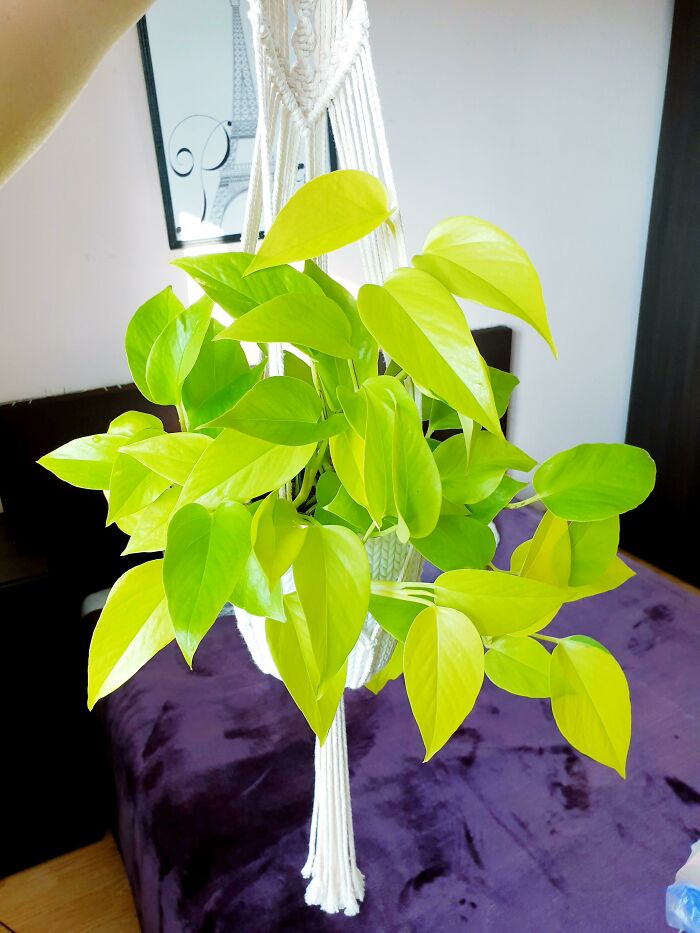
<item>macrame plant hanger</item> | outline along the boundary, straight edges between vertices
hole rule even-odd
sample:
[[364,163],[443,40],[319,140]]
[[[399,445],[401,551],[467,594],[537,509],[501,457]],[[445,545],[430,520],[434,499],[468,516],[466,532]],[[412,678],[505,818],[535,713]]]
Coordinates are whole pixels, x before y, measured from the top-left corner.
[[[328,118],[333,131],[339,168],[362,169],[382,179],[393,207],[397,208],[396,193],[369,44],[369,16],[364,0],[272,0],[249,0],[258,90],[258,121],[242,238],[242,250],[254,253],[260,230],[267,228],[294,190],[301,161],[306,181],[328,170]],[[349,782],[344,703],[342,699],[325,743],[315,747],[315,787],[308,858],[301,874],[309,879],[305,901],[331,913],[357,914],[364,895],[364,879],[356,864]],[[380,284],[395,267],[407,264],[401,217],[397,209],[392,216],[393,231],[385,224],[360,241],[365,280]],[[388,662],[395,644],[369,614],[348,662],[347,688],[360,688]],[[416,579],[422,559],[410,546],[401,544],[394,534],[366,542],[372,577],[382,579]],[[264,620],[236,610],[238,625],[256,663],[263,672],[278,676],[265,637]],[[284,370],[282,345],[268,346],[268,375],[282,375]],[[289,574],[282,584],[288,591],[294,587]],[[294,24],[290,45],[290,19]]]

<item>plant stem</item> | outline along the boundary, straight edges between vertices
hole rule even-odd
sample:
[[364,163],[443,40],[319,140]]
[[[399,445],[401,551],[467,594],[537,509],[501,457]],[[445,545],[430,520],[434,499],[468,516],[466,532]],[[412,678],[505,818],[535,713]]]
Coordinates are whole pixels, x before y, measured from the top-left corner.
[[296,508],[304,502],[312,488],[320,463],[325,455],[328,444],[328,439],[324,439],[319,446],[313,459],[307,466],[304,471],[304,476],[301,488],[298,494],[293,500],[292,504]]
[[533,634],[532,637],[539,640],[544,641],[550,642],[556,644],[562,639],[550,636],[545,636],[537,634]]
[[359,390],[359,384],[355,366],[352,360],[348,360],[348,366],[351,378],[355,391]]
[[374,521],[372,522],[364,534],[362,538],[362,544],[366,543],[371,535],[375,527]]
[[187,429],[187,420],[184,411],[184,409],[181,402],[178,402],[176,406],[181,431],[186,433]]
[[510,503],[505,507],[508,509],[518,509],[538,501],[540,500],[540,496],[536,494],[536,495],[530,497],[523,500],[520,500],[514,503]]
[[317,372],[316,364],[312,362],[311,365],[311,371],[313,384],[322,402],[323,408],[323,413],[324,417],[328,417],[328,411],[329,407],[327,401],[322,385]]

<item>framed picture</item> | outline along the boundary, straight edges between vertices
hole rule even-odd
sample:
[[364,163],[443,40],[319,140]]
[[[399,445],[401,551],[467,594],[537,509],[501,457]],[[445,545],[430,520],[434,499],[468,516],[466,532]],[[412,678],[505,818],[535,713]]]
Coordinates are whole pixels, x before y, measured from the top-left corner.
[[[174,249],[193,244],[240,241],[258,116],[257,92],[251,30],[247,14],[247,0],[157,0],[138,24],[138,28],[170,248]],[[335,168],[335,149],[329,139],[329,168]],[[304,165],[299,163],[298,184],[304,181]]]

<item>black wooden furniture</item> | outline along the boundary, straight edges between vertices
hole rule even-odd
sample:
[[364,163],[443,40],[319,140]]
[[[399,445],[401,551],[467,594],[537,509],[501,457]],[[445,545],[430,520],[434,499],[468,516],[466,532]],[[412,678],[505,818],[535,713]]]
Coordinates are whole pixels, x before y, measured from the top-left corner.
[[695,549],[686,543],[687,533],[700,521],[700,264],[699,260],[700,242],[700,4],[695,0],[676,0],[666,92],[652,205],[626,441],[647,448],[656,461],[659,474],[655,491],[644,505],[622,519],[622,544],[625,549],[690,582],[700,586],[700,566]]
[[81,603],[87,594],[110,586],[121,572],[140,558],[119,558],[126,539],[116,528],[105,529],[106,502],[100,493],[71,488],[38,466],[35,459],[74,437],[105,431],[110,420],[132,408],[151,411],[163,419],[170,431],[178,428],[174,410],[156,408],[145,401],[133,385],[0,406],[0,435],[3,447],[0,463],[0,497],[5,511],[0,515],[0,626],[2,630],[2,674],[0,678],[3,806],[0,821],[0,878],[100,838],[106,827],[104,795],[108,783],[103,776],[96,726],[86,707],[86,660],[90,633],[81,623]]

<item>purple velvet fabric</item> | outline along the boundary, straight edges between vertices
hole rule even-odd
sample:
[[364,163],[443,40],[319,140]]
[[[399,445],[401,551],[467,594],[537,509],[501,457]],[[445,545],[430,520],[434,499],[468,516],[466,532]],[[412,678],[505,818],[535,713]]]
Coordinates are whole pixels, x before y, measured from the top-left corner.
[[[421,741],[410,715],[402,680],[391,684],[376,698],[363,689],[346,694],[351,777],[358,863],[366,875],[366,896],[359,917],[329,916],[303,904],[304,882],[298,873],[305,859],[312,798],[312,736],[280,683],[255,669],[230,617],[220,618],[199,649],[191,674],[172,645],[100,707],[116,777],[118,838],[144,933],[267,933],[271,931],[405,933],[463,930],[540,933],[643,933],[663,930],[664,890],[700,832],[700,758],[698,754],[698,711],[700,707],[700,597],[640,567],[637,576],[616,592],[565,607],[551,629],[554,634],[590,634],[605,643],[623,663],[630,682],[633,704],[633,735],[627,782],[573,751],[556,731],[547,702],[513,697],[486,683],[473,712],[450,743],[429,764],[421,764]],[[510,513],[502,527],[501,556],[531,533],[537,517],[523,510]]]

